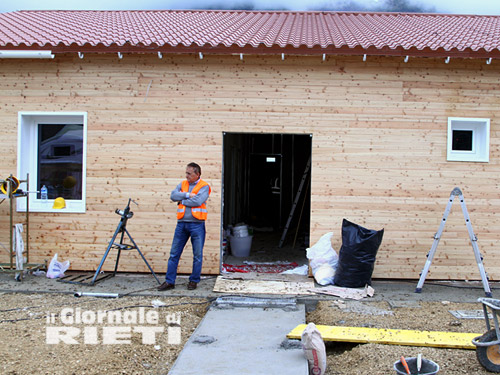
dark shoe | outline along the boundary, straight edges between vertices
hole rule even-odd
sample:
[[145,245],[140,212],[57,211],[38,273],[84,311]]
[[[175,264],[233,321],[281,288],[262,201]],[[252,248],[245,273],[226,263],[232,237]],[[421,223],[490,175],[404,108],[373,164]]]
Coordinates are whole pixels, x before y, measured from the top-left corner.
[[165,282],[164,283],[160,285],[157,289],[159,291],[163,291],[170,290],[175,288],[175,284],[172,284]]
[[188,291],[189,290],[193,290],[197,288],[197,283],[192,281],[190,281],[187,286]]

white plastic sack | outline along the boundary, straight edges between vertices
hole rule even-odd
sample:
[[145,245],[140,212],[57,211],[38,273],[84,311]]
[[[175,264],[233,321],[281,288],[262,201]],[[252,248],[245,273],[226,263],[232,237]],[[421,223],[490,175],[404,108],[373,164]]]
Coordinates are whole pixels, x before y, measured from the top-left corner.
[[56,253],[52,259],[49,265],[47,272],[47,277],[52,279],[62,277],[64,276],[64,272],[68,269],[70,265],[69,261],[62,262],[62,263],[57,260],[58,254]]
[[309,323],[304,330],[301,336],[301,341],[304,354],[309,364],[309,374],[314,375],[323,375],[326,370],[326,349],[320,332],[316,327],[314,323]]
[[314,277],[317,283],[323,286],[331,284],[333,284],[334,280],[335,271],[332,266],[328,263],[322,263],[318,268],[317,266],[316,272],[314,275]]
[[306,265],[296,267],[296,268],[289,270],[287,270],[280,273],[282,274],[295,274],[300,275],[307,276],[309,267],[306,263]]
[[[23,265],[25,261],[24,252],[25,246],[24,248],[24,243],[22,234],[23,230],[23,224],[15,224],[13,232],[13,239],[16,256],[16,270],[23,270]],[[21,272],[16,272],[15,276],[15,280],[20,281]]]
[[[306,250],[306,255],[309,260],[313,275],[316,281],[321,285],[333,284],[334,275],[338,262],[338,255],[332,247],[331,244],[331,239],[333,236],[333,232],[328,232],[321,237],[316,244]],[[320,275],[316,276],[320,268],[321,267]]]

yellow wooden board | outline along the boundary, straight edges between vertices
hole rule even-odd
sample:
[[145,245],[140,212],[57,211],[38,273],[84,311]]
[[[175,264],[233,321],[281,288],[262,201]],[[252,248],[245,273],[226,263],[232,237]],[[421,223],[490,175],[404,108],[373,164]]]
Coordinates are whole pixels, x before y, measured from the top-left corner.
[[[476,349],[471,340],[476,337],[481,335],[481,333],[466,333],[452,332],[430,331],[404,330],[396,329],[386,329],[355,327],[332,326],[316,325],[324,341],[354,342],[357,343],[375,343],[397,345],[420,346],[440,347],[445,348]],[[292,330],[286,337],[293,339],[300,339],[302,333],[306,326],[305,324],[301,324]]]

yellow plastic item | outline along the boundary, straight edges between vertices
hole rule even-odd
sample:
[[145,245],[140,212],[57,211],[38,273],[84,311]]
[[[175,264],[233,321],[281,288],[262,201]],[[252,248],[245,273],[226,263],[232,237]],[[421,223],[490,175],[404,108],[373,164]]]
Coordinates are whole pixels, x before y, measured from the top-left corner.
[[4,194],[8,194],[8,181],[11,181],[12,187],[12,194],[16,192],[20,185],[20,181],[14,176],[9,176],[5,181],[1,183],[0,187],[0,191]]
[[[421,346],[468,349],[476,349],[471,340],[481,334],[477,333],[462,333],[452,332],[430,331],[405,330],[395,329],[386,329],[354,327],[315,325],[321,334],[324,341],[352,342],[359,343],[374,343],[398,345]],[[292,330],[286,337],[293,339],[300,339],[302,333],[306,326],[305,324],[301,324]]]
[[64,198],[60,197],[59,197],[54,200],[53,209],[62,209],[66,207],[66,204]]

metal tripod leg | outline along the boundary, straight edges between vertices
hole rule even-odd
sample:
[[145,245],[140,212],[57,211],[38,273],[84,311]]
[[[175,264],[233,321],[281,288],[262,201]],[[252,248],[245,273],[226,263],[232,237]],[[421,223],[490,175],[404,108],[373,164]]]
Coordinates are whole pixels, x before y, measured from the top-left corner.
[[[143,260],[146,264],[152,274],[158,283],[159,284],[161,284],[160,280],[159,280],[151,267],[144,256],[135,242],[131,236],[126,228],[125,227],[125,231],[131,242],[133,243],[134,247],[139,253]],[[118,260],[117,261],[118,263]]]
[[448,216],[450,212],[455,197],[459,197],[469,236],[473,249],[477,265],[478,265],[486,296],[491,297],[492,296],[487,276],[482,262],[482,258],[477,243],[477,238],[473,231],[463,195],[460,189],[457,187],[452,191],[437,233],[435,234],[433,243],[430,251],[429,251],[425,265],[420,275],[420,278],[415,291],[416,293],[420,293],[434,256],[446,222]]
[[[90,283],[90,285],[94,285],[98,277],[102,267],[111,249],[115,246],[117,247],[118,251],[117,257],[114,270],[113,276],[116,275],[117,270],[121,252],[123,247],[123,241],[125,232],[133,245],[126,250],[136,249],[139,253],[143,260],[158,283],[161,284],[160,280],[159,280],[151,267],[137,245],[126,228],[122,226],[122,222],[120,222],[114,234],[109,243],[105,253],[95,273],[93,278]],[[114,242],[116,238],[119,233],[121,233],[121,237],[118,245]]]
[[[121,220],[113,236],[110,241],[103,257],[90,283],[90,285],[94,285],[95,282],[108,255],[111,249],[118,234],[118,233],[122,232],[122,222]],[[116,266],[118,263],[118,258],[117,261]],[[116,271],[116,267],[115,265],[115,269]],[[123,237],[123,232],[122,235]]]
[[119,261],[122,249],[123,241],[125,232],[123,229],[121,232],[121,236],[120,241],[118,247],[117,245],[118,251],[114,269],[113,276],[116,276]]

